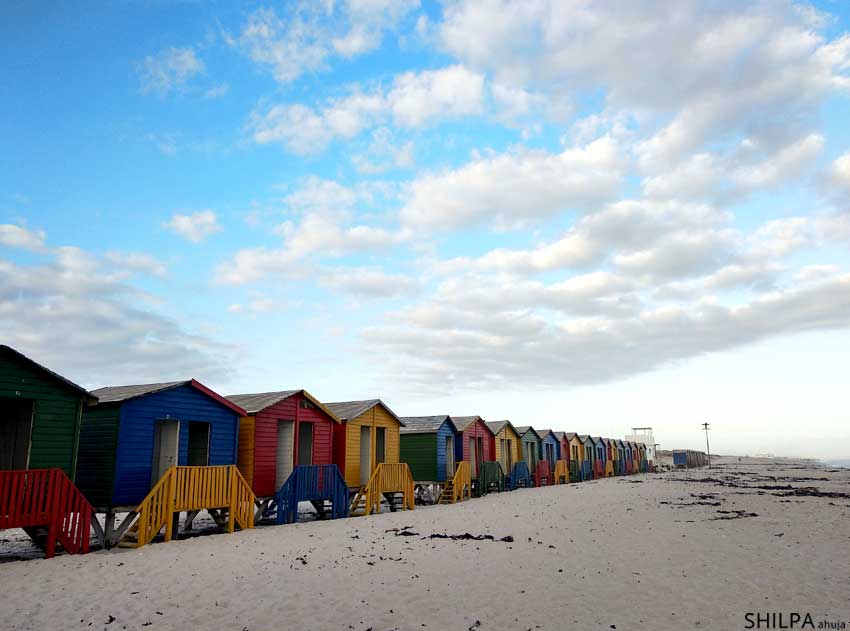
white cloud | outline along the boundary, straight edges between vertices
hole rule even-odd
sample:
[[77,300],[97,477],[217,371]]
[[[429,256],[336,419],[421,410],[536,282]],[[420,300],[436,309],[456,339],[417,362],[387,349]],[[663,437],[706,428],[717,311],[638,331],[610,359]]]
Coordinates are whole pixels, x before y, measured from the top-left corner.
[[848,197],[850,197],[850,150],[834,160],[825,172],[823,180],[828,191],[843,196],[845,204]]
[[411,183],[408,198],[400,214],[405,225],[428,230],[447,230],[486,222],[498,228],[512,228],[568,211],[591,208],[615,197],[619,191],[623,175],[623,157],[614,141],[607,136],[581,147],[569,148],[559,154],[537,151],[504,154],[475,160],[453,171],[420,176]]
[[771,189],[778,186],[786,186],[801,179],[821,152],[824,144],[824,137],[819,134],[811,133],[778,147],[761,147],[751,139],[745,139],[732,151],[725,153],[697,153],[659,173],[643,180],[643,188],[646,195],[653,199],[679,199],[688,200],[703,199],[726,203],[737,201],[754,192]]
[[132,272],[142,273],[161,278],[167,277],[167,265],[153,256],[144,253],[134,252],[108,251],[103,258],[116,268],[123,269]]
[[305,261],[312,257],[336,257],[373,251],[383,251],[408,239],[411,233],[403,230],[395,230],[360,222],[357,217],[357,205],[362,201],[373,201],[373,197],[369,190],[348,188],[334,181],[311,177],[302,181],[301,187],[284,197],[284,205],[295,217],[279,225],[274,231],[284,239],[280,248],[256,247],[239,250],[230,262],[222,264],[216,270],[216,281],[226,284],[240,284],[254,282],[268,275],[302,277],[310,267]]
[[361,297],[368,298],[396,298],[411,294],[418,290],[419,285],[415,279],[399,274],[387,274],[383,269],[375,267],[363,267],[343,268],[326,269],[319,278],[319,282],[327,287]]
[[280,18],[273,8],[259,8],[249,16],[237,36],[225,36],[229,44],[245,53],[255,62],[270,69],[275,79],[282,83],[291,82],[306,73],[326,70],[331,57],[337,56],[348,58],[372,51],[379,47],[386,32],[394,30],[400,21],[419,5],[417,0],[349,0],[341,2],[315,2],[305,1],[290,3],[286,15]]
[[263,111],[256,110],[250,115],[247,129],[257,144],[280,143],[295,153],[306,155],[320,152],[336,139],[352,139],[365,129],[390,121],[399,126],[408,128],[422,126],[441,119],[461,117],[479,113],[483,107],[485,78],[460,66],[451,66],[443,69],[404,73],[395,77],[389,89],[379,88],[367,93],[359,87],[350,88],[346,96],[330,99],[323,105],[315,108],[300,104],[274,105]]
[[170,47],[154,55],[150,55],[146,57],[136,65],[140,81],[140,93],[145,94],[153,93],[163,96],[172,91],[182,89],[191,78],[204,72],[205,66],[202,60],[198,58],[192,47]]
[[225,83],[221,83],[212,86],[206,89],[204,93],[204,97],[208,99],[214,99],[219,98],[225,96],[229,92],[230,88],[229,84]]
[[184,327],[173,318],[151,309],[160,299],[143,293],[127,282],[123,270],[129,267],[144,267],[145,256],[116,253],[101,259],[79,248],[64,246],[49,249],[50,258],[46,263],[18,264],[0,259],[0,327],[4,332],[4,341],[81,384],[92,387],[125,383],[143,383],[196,377],[203,380],[228,378],[231,368],[230,356],[234,348]]
[[210,235],[221,231],[221,227],[218,223],[217,216],[214,211],[208,209],[188,214],[174,214],[164,226],[176,233],[183,238],[193,243],[200,243]]
[[[391,358],[385,366],[386,376],[413,391],[431,387],[453,390],[535,387],[561,387],[578,384],[606,382],[654,369],[699,355],[739,347],[762,339],[799,332],[850,327],[850,276],[844,275],[820,282],[789,286],[732,306],[697,300],[689,304],[659,307],[634,303],[631,309],[584,317],[544,317],[537,306],[532,311],[513,300],[481,304],[459,294],[451,304],[433,301],[392,314],[386,325],[370,327],[363,332],[364,344],[380,357]],[[405,375],[403,384],[397,375]]]
[[352,162],[355,168],[359,173],[371,175],[382,173],[390,170],[411,168],[414,164],[414,147],[412,141],[403,142],[398,140],[390,129],[386,127],[379,127],[372,134],[370,142],[362,153],[357,153],[352,156]]
[[37,252],[45,250],[45,235],[44,231],[35,231],[13,224],[0,224],[0,246],[27,250]]

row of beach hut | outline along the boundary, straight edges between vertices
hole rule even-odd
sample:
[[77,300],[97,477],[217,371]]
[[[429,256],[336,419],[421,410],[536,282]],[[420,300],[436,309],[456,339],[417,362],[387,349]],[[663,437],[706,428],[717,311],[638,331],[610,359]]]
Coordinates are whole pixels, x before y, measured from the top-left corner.
[[88,552],[91,528],[102,547],[144,545],[160,535],[169,541],[181,526],[190,530],[196,515],[205,510],[222,529],[249,528],[260,522],[288,523],[297,520],[299,503],[310,502],[319,517],[338,517],[414,507],[416,501],[451,503],[490,492],[581,481],[653,470],[641,443],[512,425],[511,421],[487,422],[479,416],[398,417],[381,399],[323,403],[304,389],[222,396],[195,380],[101,388],[90,392],[7,346],[0,346],[0,528],[22,528],[51,557],[58,546],[70,553]]

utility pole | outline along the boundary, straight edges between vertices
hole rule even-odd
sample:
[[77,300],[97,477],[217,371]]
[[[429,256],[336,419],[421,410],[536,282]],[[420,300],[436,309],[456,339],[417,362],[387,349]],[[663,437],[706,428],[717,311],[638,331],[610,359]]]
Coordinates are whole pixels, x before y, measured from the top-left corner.
[[709,470],[711,465],[710,462],[710,456],[709,439],[708,435],[709,429],[709,423],[705,421],[702,426],[705,432],[706,438],[706,444],[708,464]]

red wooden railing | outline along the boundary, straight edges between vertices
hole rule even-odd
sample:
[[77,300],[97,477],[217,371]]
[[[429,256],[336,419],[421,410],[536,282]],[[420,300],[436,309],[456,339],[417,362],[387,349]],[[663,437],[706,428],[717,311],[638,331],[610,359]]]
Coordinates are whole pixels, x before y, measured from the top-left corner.
[[44,543],[46,558],[55,555],[56,543],[60,543],[66,552],[73,554],[89,552],[90,529],[93,507],[60,468],[44,469],[0,471],[0,530],[10,528],[45,528],[47,533]]

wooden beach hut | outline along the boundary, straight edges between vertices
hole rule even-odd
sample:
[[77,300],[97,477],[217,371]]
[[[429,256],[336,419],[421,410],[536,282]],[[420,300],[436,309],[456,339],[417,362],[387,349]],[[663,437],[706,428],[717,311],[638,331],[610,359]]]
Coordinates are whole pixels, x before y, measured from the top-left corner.
[[469,463],[473,494],[479,497],[489,492],[505,490],[505,474],[496,457],[496,440],[493,433],[484,420],[479,416],[453,416],[452,418],[458,430],[456,438],[456,456]]
[[595,444],[593,438],[588,435],[580,435],[580,439],[583,452],[583,457],[581,465],[582,469],[582,479],[586,481],[594,479],[594,466],[596,455]]
[[624,441],[621,439],[616,439],[615,444],[618,453],[617,460],[617,475],[624,475],[627,473],[626,468],[626,450]]
[[550,429],[545,429],[538,432],[541,437],[541,458],[549,463],[550,469],[554,470],[555,464],[561,457],[561,445],[559,437]]
[[558,455],[553,472],[553,484],[568,483],[571,481],[570,464],[570,448],[568,434],[562,431],[556,431],[551,433],[558,443]]
[[532,426],[517,426],[516,430],[520,437],[522,458],[526,463],[528,469],[536,479],[536,467],[541,458],[541,437]]
[[[200,510],[207,510],[216,522],[231,532],[237,524],[243,528],[254,527],[254,494],[236,466],[239,419],[247,414],[244,409],[193,379],[184,381],[100,388],[92,393],[100,399],[98,405],[85,410],[82,417],[78,485],[98,511],[106,513],[105,526],[97,535],[107,548],[120,541],[123,545],[140,546],[150,542],[162,528],[166,529],[165,539],[169,541],[181,512],[187,512],[186,528],[190,528],[193,520]],[[128,512],[127,518],[116,528],[114,522],[115,512]]]
[[400,460],[408,464],[420,499],[439,498],[440,503],[451,503],[469,497],[471,492],[471,478],[469,464],[456,455],[457,428],[451,417],[447,415],[404,417],[400,418],[404,425],[400,431]]
[[304,389],[271,392],[228,395],[227,399],[246,411],[239,424],[237,463],[239,469],[257,498],[257,510],[255,521],[273,514],[277,523],[290,523],[297,520],[298,502],[311,502],[320,517],[345,517],[348,512],[348,491],[340,471],[333,461],[333,430],[341,421],[317,399]]
[[605,477],[605,467],[607,451],[606,446],[602,437],[594,437],[592,438],[594,445],[594,478],[597,479]]
[[570,452],[570,467],[571,481],[578,482],[585,480],[583,463],[585,456],[584,445],[580,437],[577,433],[567,432],[567,436]]
[[398,416],[380,399],[367,400],[326,403],[326,407],[342,422],[334,430],[334,461],[340,468],[353,498],[349,506],[350,514],[360,510],[365,514],[381,511],[381,499],[387,499],[390,503],[390,509],[403,508],[414,509],[414,483],[407,464],[400,462],[400,431],[404,424]]
[[611,475],[615,476],[618,475],[618,460],[619,456],[617,443],[616,439],[608,439],[608,444],[610,455],[611,471]]
[[0,529],[23,528],[48,558],[54,555],[58,543],[69,553],[84,553],[89,551],[89,530],[93,512],[91,505],[73,483],[78,464],[78,441],[82,410],[98,400],[86,390],[6,345],[0,345]]
[[519,434],[512,424],[507,420],[495,422],[486,422],[495,437],[495,456],[506,476],[506,483],[509,490],[513,490],[521,486],[531,487],[531,477],[526,463],[522,456]]
[[602,442],[605,446],[605,477],[609,478],[614,476],[614,457],[613,450],[614,452],[613,441],[609,438],[603,438]]
[[470,463],[471,477],[476,480],[484,462],[491,462],[496,461],[495,446],[495,436],[486,423],[480,416],[454,416],[452,419],[457,429],[455,454],[457,458]]

